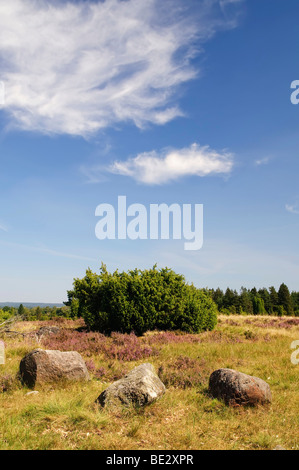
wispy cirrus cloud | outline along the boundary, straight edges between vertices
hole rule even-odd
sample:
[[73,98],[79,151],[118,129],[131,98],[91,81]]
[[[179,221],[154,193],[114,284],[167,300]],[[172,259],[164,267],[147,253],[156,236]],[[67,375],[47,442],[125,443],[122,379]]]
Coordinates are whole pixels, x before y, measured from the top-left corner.
[[0,231],[8,232],[8,228],[7,225],[3,224],[0,220]]
[[196,15],[192,15],[187,3],[176,0],[109,0],[94,2],[64,2],[56,0],[12,0],[0,3],[0,46],[1,80],[5,83],[6,95],[4,108],[10,116],[10,126],[24,130],[52,134],[66,134],[87,137],[101,129],[123,122],[131,122],[140,127],[150,123],[162,125],[183,114],[173,96],[178,86],[196,77],[198,71],[190,64],[193,57],[201,52],[201,45],[219,29],[230,28],[235,25],[231,18],[227,19],[220,11],[237,1],[219,0],[198,0]]
[[52,249],[50,249],[44,246],[38,247],[40,246],[33,246],[17,243],[9,242],[5,242],[1,240],[0,241],[0,245],[15,249],[27,250],[47,255],[66,258],[73,259],[88,261],[93,261],[93,262],[97,261],[96,259],[80,255],[57,251]]
[[286,204],[285,207],[287,211],[293,214],[299,215],[299,203],[297,202],[293,204]]
[[202,177],[220,174],[228,174],[232,171],[233,165],[233,154],[226,152],[218,152],[207,146],[202,147],[194,142],[190,147],[181,149],[171,149],[158,153],[156,151],[140,154],[134,158],[131,158],[125,161],[116,161],[107,169],[109,172],[131,177],[141,183],[152,185],[162,184],[177,180],[186,176],[198,176]]
[[254,166],[260,166],[267,165],[270,161],[271,158],[269,157],[263,157],[263,158],[255,160],[254,164],[256,165]]

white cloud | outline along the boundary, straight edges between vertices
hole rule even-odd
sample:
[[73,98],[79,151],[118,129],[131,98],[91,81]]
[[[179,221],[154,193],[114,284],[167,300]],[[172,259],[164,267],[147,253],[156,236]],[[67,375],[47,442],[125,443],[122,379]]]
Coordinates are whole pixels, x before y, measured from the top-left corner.
[[168,150],[159,155],[156,151],[147,153],[143,153],[126,161],[116,161],[107,169],[113,173],[129,176],[139,182],[152,185],[165,183],[176,180],[185,176],[206,176],[218,174],[229,174],[233,167],[233,158],[232,154],[225,152],[220,153],[206,146],[202,147],[195,143],[189,147],[177,150],[175,149]]
[[245,0],[220,0],[220,4],[221,8],[226,8],[228,6],[238,5],[239,4]]
[[299,215],[299,204],[297,203],[296,203],[292,205],[288,204],[287,203],[285,207],[287,211],[293,214]]
[[266,157],[259,159],[255,161],[255,165],[258,166],[267,165],[270,161],[270,157]]
[[11,127],[51,134],[69,134],[87,137],[100,129],[122,122],[130,121],[141,127],[148,123],[163,124],[182,114],[173,98],[177,86],[195,77],[198,73],[190,64],[191,59],[201,51],[201,44],[221,28],[234,26],[231,21],[213,13],[216,5],[224,6],[223,0],[198,0],[194,16],[186,3],[178,0],[110,0],[95,2],[61,2],[53,0],[11,0],[0,4],[0,49],[1,79],[5,84],[6,93],[4,109],[9,113]]

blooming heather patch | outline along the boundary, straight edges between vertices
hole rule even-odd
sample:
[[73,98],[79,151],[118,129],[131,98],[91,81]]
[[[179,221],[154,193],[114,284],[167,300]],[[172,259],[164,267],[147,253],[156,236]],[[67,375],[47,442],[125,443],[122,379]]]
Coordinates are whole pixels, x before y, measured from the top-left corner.
[[294,326],[299,326],[299,318],[290,318],[292,319],[287,319],[279,323],[279,328],[292,328]]
[[95,373],[96,369],[96,366],[93,360],[91,359],[92,360],[85,361],[85,364],[89,372],[94,373]]
[[6,392],[12,389],[13,386],[15,382],[15,377],[9,374],[1,376],[0,377],[0,393]]
[[252,325],[261,328],[278,328],[276,329],[282,328],[289,329],[295,326],[299,326],[299,318],[282,318],[284,319],[276,318],[266,319],[263,321],[258,318],[253,320],[249,319],[246,319],[244,323]]
[[81,332],[74,330],[66,329],[62,329],[58,334],[42,337],[41,342],[42,346],[48,349],[64,351],[76,351],[83,354],[88,357],[93,355],[102,353],[106,344],[108,340],[105,336],[99,333],[87,332]]
[[94,376],[99,379],[101,379],[106,376],[107,376],[107,370],[103,367],[102,366],[100,367],[94,371]]
[[63,351],[77,351],[87,357],[95,355],[103,354],[106,359],[113,359],[121,361],[134,361],[156,355],[157,351],[142,342],[134,333],[128,334],[112,333],[111,338],[100,333],[92,332],[82,332],[64,329],[57,334],[46,337],[41,340],[42,345],[48,349],[57,349]]
[[167,369],[162,366],[159,368],[158,373],[159,377],[166,387],[171,386],[178,388],[184,389],[189,388],[196,386],[200,386],[206,379],[206,375],[205,368],[206,365],[204,360],[199,361],[186,356],[179,356],[176,360],[171,363],[167,365]]
[[147,345],[143,345],[141,340],[133,333],[129,334],[112,333],[111,336],[112,343],[110,343],[109,347],[105,347],[105,356],[110,359],[115,359],[125,361],[136,361],[143,358],[149,357],[153,355],[157,355],[157,351]]

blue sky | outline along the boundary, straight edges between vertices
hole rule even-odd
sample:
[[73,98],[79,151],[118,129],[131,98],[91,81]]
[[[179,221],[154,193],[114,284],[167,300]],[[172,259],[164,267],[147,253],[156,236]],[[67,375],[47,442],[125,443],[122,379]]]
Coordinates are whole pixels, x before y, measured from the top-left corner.
[[[83,277],[88,266],[97,272],[103,260],[109,270],[150,267],[154,264],[171,267],[199,287],[278,287],[283,281],[293,290],[299,290],[298,230],[299,226],[298,151],[299,145],[299,107],[291,104],[291,82],[299,79],[297,60],[299,49],[298,23],[299,5],[297,0],[164,0],[112,0],[88,2],[30,1],[11,0],[0,4],[0,81],[5,85],[5,99],[0,108],[0,162],[0,301],[47,302],[63,302],[74,277]],[[95,208],[102,203],[117,205],[118,195],[126,195],[129,203],[204,204],[204,244],[202,250],[187,252],[181,240],[98,240],[95,235]]]

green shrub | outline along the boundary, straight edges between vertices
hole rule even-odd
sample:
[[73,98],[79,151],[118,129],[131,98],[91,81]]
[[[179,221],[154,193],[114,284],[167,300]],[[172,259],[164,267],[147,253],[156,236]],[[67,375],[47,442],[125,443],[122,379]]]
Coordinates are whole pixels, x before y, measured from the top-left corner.
[[191,285],[186,284],[184,277],[167,268],[158,270],[155,265],[152,269],[142,271],[137,269],[127,272],[120,272],[109,273],[103,264],[99,276],[88,269],[84,278],[74,280],[74,289],[68,292],[69,305],[75,305],[79,316],[83,317],[88,327],[92,330],[107,333],[114,331],[125,333],[134,332],[139,335],[149,330],[179,330],[196,333],[205,330],[212,330],[217,322],[217,310],[216,305],[208,293],[198,289]]

